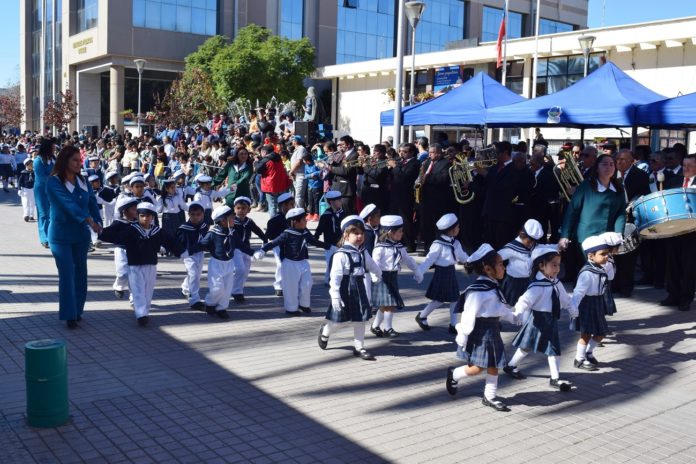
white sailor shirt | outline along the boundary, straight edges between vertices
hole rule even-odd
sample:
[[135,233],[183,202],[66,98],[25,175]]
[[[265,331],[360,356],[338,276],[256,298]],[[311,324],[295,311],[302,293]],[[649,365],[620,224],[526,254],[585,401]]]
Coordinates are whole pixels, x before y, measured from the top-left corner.
[[503,261],[508,261],[506,265],[506,272],[510,277],[517,278],[527,278],[531,275],[532,269],[531,250],[526,248],[519,238],[516,238],[498,251],[498,254],[502,257]]
[[[492,317],[498,317],[511,323],[515,323],[515,317],[511,307],[505,301],[498,287],[487,291],[472,291],[467,293],[462,313],[461,322],[457,327],[458,332],[468,336],[474,329],[476,318],[481,317],[487,318]],[[475,282],[484,281],[494,282],[497,287],[497,282],[487,277],[481,276]]]
[[401,271],[401,261],[410,269],[415,272],[418,266],[416,262],[408,253],[405,246],[399,242],[394,242],[390,240],[386,240],[383,242],[378,242],[375,246],[372,256],[373,259],[382,271]]
[[201,190],[195,193],[194,197],[194,201],[200,202],[203,206],[205,210],[213,210],[213,201],[226,197],[230,192],[229,188],[224,187],[218,190],[214,190],[206,191]]
[[177,214],[181,211],[188,211],[188,205],[182,200],[181,196],[174,194],[176,195],[167,198],[161,197],[161,212],[168,214]]
[[594,271],[587,270],[584,267],[579,274],[577,280],[572,296],[572,302],[573,308],[577,311],[580,303],[585,296],[599,296],[604,294],[605,292],[608,277],[606,272],[602,267],[590,264],[590,265]]
[[469,256],[463,250],[459,241],[452,237],[446,235],[442,235],[432,243],[425,259],[418,268],[417,273],[424,274],[433,264],[437,266],[444,267],[453,265],[458,261],[465,264]]
[[[330,287],[329,292],[331,299],[340,299],[340,286],[344,275],[351,275],[351,266],[349,254],[353,253],[336,252],[332,258],[330,277]],[[363,257],[363,266],[354,266],[352,275],[357,276],[365,276],[366,279],[371,277],[365,274],[369,272],[378,279],[381,278],[382,271],[369,254],[363,249],[359,250],[353,246],[346,243],[344,247],[355,253],[361,253]]]
[[571,298],[566,291],[563,285],[558,279],[550,280],[540,272],[535,275],[536,280],[545,280],[554,284],[553,286],[547,285],[530,285],[523,295],[519,299],[515,305],[515,315],[523,314],[532,310],[540,312],[552,312],[552,293],[555,287],[558,295],[561,309],[565,309],[570,313],[571,317],[577,317],[577,313],[573,309]]

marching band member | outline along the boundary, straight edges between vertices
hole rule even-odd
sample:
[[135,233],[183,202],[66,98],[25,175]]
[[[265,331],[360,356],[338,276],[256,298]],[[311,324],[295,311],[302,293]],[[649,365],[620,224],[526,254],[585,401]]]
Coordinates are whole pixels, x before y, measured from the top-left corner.
[[502,249],[498,250],[498,254],[502,257],[506,265],[506,275],[501,285],[501,289],[508,303],[512,305],[515,305],[520,296],[525,292],[529,283],[532,272],[532,266],[531,253],[543,234],[543,230],[541,224],[534,219],[530,219],[525,222],[516,239],[505,245]]

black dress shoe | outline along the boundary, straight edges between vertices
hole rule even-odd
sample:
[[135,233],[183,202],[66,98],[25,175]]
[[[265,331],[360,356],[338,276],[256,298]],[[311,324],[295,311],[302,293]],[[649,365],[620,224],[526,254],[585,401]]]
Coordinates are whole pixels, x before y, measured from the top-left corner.
[[450,323],[448,330],[449,334],[452,334],[456,335],[457,334],[457,330],[455,326],[451,324]]
[[571,391],[572,383],[566,381],[562,381],[558,379],[555,379],[551,378],[549,383],[551,387],[552,387],[561,391],[562,392],[567,392]]
[[246,300],[245,299],[244,295],[240,294],[236,294],[238,295],[232,295],[235,302],[238,303],[242,303]]
[[505,412],[510,411],[509,407],[502,402],[496,398],[494,398],[491,400],[488,399],[484,396],[482,400],[482,404],[486,406],[490,407],[496,410],[497,411]]
[[139,326],[143,327],[147,325],[149,321],[149,317],[147,316],[143,316],[139,318],[137,318],[137,322]]
[[68,328],[73,329],[77,328],[78,326],[77,321],[75,320],[67,320],[66,324]]
[[689,311],[691,308],[691,302],[685,302],[680,304],[679,303],[678,310],[681,311]]
[[659,305],[662,306],[677,306],[679,303],[677,299],[671,297],[667,297],[667,298],[659,302]]
[[369,353],[364,347],[357,351],[354,347],[353,350],[353,356],[358,357],[359,357],[363,360],[375,360],[375,357],[370,353]]
[[376,327],[378,328],[372,327],[370,327],[370,330],[376,337],[381,338],[382,338],[384,334],[380,327]]
[[124,291],[116,290],[115,289],[114,293],[117,298],[122,299],[124,296]]
[[390,338],[394,338],[399,337],[400,333],[399,333],[392,328],[382,332],[384,337]]
[[453,375],[454,367],[449,367],[447,372],[446,387],[447,392],[452,396],[456,396],[458,389],[458,382],[454,380]]
[[317,339],[319,347],[324,351],[327,347],[329,338],[323,335],[323,330],[326,324],[322,324],[319,330],[318,338]]
[[24,216],[24,220],[25,222],[29,222],[29,218],[28,216]]
[[287,311],[286,309],[285,313],[287,316],[292,317],[297,317],[301,316],[301,315],[300,311]]
[[503,370],[506,374],[515,379],[521,380],[526,378],[526,376],[521,373],[517,368],[512,366],[507,365],[505,366],[504,366]]
[[208,315],[214,316],[216,314],[217,310],[216,311],[216,306],[207,306],[206,305],[205,310]]
[[599,363],[597,359],[590,353],[586,353],[586,355],[585,360],[594,366],[597,366]]
[[283,295],[283,291],[281,290],[275,290],[275,296],[278,297],[282,297]]
[[415,319],[418,325],[422,330],[427,331],[431,329],[427,323],[427,318],[421,318],[420,316],[420,312],[416,314]]
[[220,310],[216,311],[216,316],[221,319],[229,319],[230,315],[229,317],[228,311],[223,309],[224,310]]
[[312,311],[310,307],[307,307],[299,306],[299,310],[300,310],[304,313],[311,313]]
[[199,301],[191,305],[191,309],[198,311],[204,311],[206,310],[206,306],[205,305],[202,301]]
[[595,366],[586,360],[584,360],[578,361],[576,358],[574,361],[574,366],[579,369],[589,371],[595,371],[598,369]]

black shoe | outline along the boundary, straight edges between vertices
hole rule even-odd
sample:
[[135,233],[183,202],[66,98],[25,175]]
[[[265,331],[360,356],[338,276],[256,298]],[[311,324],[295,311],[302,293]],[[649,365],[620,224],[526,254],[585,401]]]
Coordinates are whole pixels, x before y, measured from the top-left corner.
[[679,303],[678,310],[681,311],[689,311],[691,308],[691,302],[685,302],[680,304]]
[[659,303],[660,306],[678,306],[679,303],[677,299],[668,296],[668,297],[661,301]]
[[48,242],[44,242],[43,244],[42,242],[42,246],[47,249],[51,246],[49,244]]
[[301,315],[300,311],[287,311],[286,309],[285,313],[287,316],[292,317],[297,317],[301,316]]
[[422,330],[427,331],[431,329],[427,323],[427,318],[421,318],[420,316],[420,312],[416,314],[415,319],[418,325]]
[[380,327],[376,327],[378,328],[372,327],[370,327],[370,330],[376,337],[381,338],[382,338],[384,334]]
[[497,411],[505,412],[510,411],[509,407],[502,402],[496,398],[494,398],[491,400],[488,399],[484,396],[482,400],[482,404],[486,406],[490,407],[496,410]]
[[453,380],[453,375],[454,367],[449,367],[447,372],[446,387],[447,392],[452,396],[456,396],[458,389],[458,381]]
[[95,251],[97,249],[92,245],[90,245],[88,249],[88,253],[91,253]]
[[299,306],[299,310],[300,310],[304,313],[311,313],[312,311],[310,307],[307,307]]
[[235,302],[238,303],[243,303],[245,300],[244,295],[240,294],[236,295],[232,295]]
[[578,361],[576,358],[574,361],[574,366],[579,369],[589,371],[596,371],[598,367],[596,367],[589,362],[585,360]]
[[143,327],[147,325],[149,321],[149,317],[147,316],[143,316],[139,318],[137,318],[137,322],[139,326]]
[[322,324],[320,328],[317,340],[318,342],[319,347],[324,351],[327,347],[329,338],[325,336],[323,336],[323,330],[326,324]]
[[211,316],[216,315],[217,309],[216,311],[216,306],[206,306],[205,309],[206,313]]
[[114,293],[117,298],[122,299],[123,299],[124,295],[124,291],[116,290],[115,289]]
[[224,310],[220,310],[216,311],[216,316],[221,319],[229,319],[229,316],[228,311],[223,309]]
[[34,217],[30,217],[30,221],[35,221],[36,219]]
[[506,374],[515,379],[521,380],[526,378],[526,376],[521,373],[517,368],[512,366],[507,365],[505,366],[504,366],[503,370]]
[[602,342],[597,342],[596,348],[597,347],[601,348],[605,347],[604,343]]
[[395,338],[400,336],[401,335],[392,328],[382,332],[384,337],[389,338]]
[[283,291],[281,290],[275,290],[275,296],[278,297],[283,297]]
[[561,391],[562,392],[569,392],[571,389],[572,385],[573,384],[569,382],[551,378],[549,383],[551,387],[555,388]]
[[590,353],[586,353],[585,358],[585,360],[594,366],[597,366],[599,363],[597,359]]
[[354,347],[353,350],[353,356],[358,357],[359,357],[363,360],[375,360],[375,357],[370,353],[369,353],[364,347],[357,351]]
[[28,216],[24,216],[24,220],[25,222],[29,222],[29,218]]
[[192,310],[201,311],[205,311],[206,309],[205,304],[201,301],[199,301],[190,306],[190,307]]
[[78,325],[76,320],[67,320],[66,324],[68,328],[73,329],[78,328]]
[[457,334],[457,330],[455,326],[451,324],[450,323],[448,330],[449,334],[452,334],[456,335]]

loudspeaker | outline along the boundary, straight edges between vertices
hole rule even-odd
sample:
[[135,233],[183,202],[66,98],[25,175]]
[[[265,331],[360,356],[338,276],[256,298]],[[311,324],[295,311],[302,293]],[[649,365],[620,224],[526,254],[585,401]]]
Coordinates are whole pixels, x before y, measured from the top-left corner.
[[317,126],[316,123],[309,121],[295,121],[295,135],[301,135],[305,141],[306,146],[311,148],[315,144],[318,142]]

